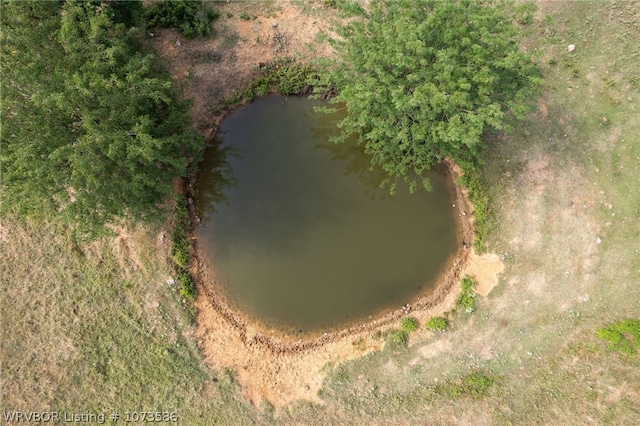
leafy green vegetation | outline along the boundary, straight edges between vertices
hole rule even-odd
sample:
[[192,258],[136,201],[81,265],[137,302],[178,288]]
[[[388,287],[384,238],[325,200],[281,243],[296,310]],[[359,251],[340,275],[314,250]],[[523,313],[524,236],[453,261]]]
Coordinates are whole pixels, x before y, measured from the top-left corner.
[[496,378],[481,371],[474,371],[464,376],[458,380],[447,383],[439,387],[436,391],[453,398],[466,397],[477,397],[485,394],[490,387],[495,383]]
[[401,329],[409,333],[416,330],[418,327],[418,320],[412,317],[405,317],[403,318],[402,318],[400,323]]
[[471,277],[466,277],[461,280],[461,285],[462,291],[457,300],[457,306],[463,309],[468,313],[474,312],[476,308],[475,293],[476,281]]
[[597,332],[598,337],[609,342],[609,346],[612,350],[623,353],[628,355],[632,355],[637,353],[640,346],[640,320],[625,319],[601,328]]
[[514,17],[517,22],[522,25],[528,25],[533,22],[534,14],[537,9],[535,2],[524,2],[515,6],[514,11]]
[[176,281],[180,295],[187,300],[193,300],[196,295],[196,287],[189,271],[189,261],[190,255],[189,253],[191,245],[188,238],[190,230],[190,224],[186,207],[185,196],[176,196],[175,204],[174,221],[172,244],[172,257],[175,263],[176,269]]
[[219,13],[208,6],[207,2],[187,0],[173,0],[169,1],[162,1],[153,3],[152,7],[147,10],[147,15],[148,25],[151,27],[177,28],[188,38],[207,35],[211,34],[211,20],[219,18]]
[[396,330],[390,333],[387,342],[393,347],[404,347],[407,345],[409,338],[409,332],[403,329],[399,330]]
[[[390,2],[376,1],[371,3],[361,18],[355,17],[339,29],[340,41],[333,40],[340,60],[320,88],[327,92],[334,84],[338,93],[331,102],[345,104],[350,113],[341,123],[342,134],[335,142],[342,141],[351,134],[357,134],[373,164],[382,166],[387,175],[381,186],[389,185],[393,194],[399,179],[410,183],[410,191],[416,191],[419,180],[428,189],[430,184],[422,174],[447,157],[451,158],[466,170],[473,168],[481,157],[484,133],[489,130],[512,131],[514,119],[523,119],[529,109],[531,99],[537,92],[541,79],[536,66],[514,41],[517,32],[501,8],[484,2],[445,1]],[[356,2],[348,2],[355,7],[362,9]]]
[[428,320],[426,324],[426,328],[433,331],[442,332],[446,331],[446,330],[448,326],[447,320],[443,317],[433,317]]
[[458,179],[458,183],[466,187],[468,191],[468,198],[473,206],[474,242],[473,242],[476,252],[481,253],[485,250],[485,240],[489,230],[489,220],[491,212],[489,202],[489,198],[480,178],[480,174],[475,170],[468,171]]
[[93,236],[105,231],[104,224],[126,216],[144,222],[162,217],[159,204],[171,194],[173,179],[185,175],[190,164],[196,163],[203,146],[203,137],[188,129],[187,104],[179,100],[168,75],[164,72],[153,54],[143,53],[138,42],[140,29],[117,22],[116,17],[130,22],[135,19],[106,4],[73,2],[59,3],[10,2],[3,5],[2,22],[3,29],[2,128],[3,155],[0,159],[3,173],[1,187],[3,213],[37,215],[43,212],[56,212],[78,229],[79,236]]
[[270,93],[275,92],[285,95],[296,95],[301,96],[311,92],[314,84],[317,82],[317,69],[311,65],[301,63],[290,57],[282,57],[261,65],[257,69],[258,75],[247,88],[239,91],[225,102],[218,107],[217,112],[221,112],[245,101],[251,102],[256,96],[264,96]]
[[[158,257],[157,226],[137,226],[135,230],[122,230],[118,237],[104,237],[86,244],[78,244],[68,226],[54,217],[37,221],[26,218],[7,217],[2,224],[11,228],[11,244],[2,243],[0,315],[3,323],[0,328],[3,408],[17,410],[44,405],[52,411],[75,411],[79,406],[101,413],[100,407],[116,407],[120,410],[135,411],[144,406],[151,411],[177,411],[180,424],[208,426],[214,424],[256,424],[256,411],[242,396],[231,372],[204,367],[195,339],[191,338],[192,317],[173,288],[166,284],[166,277],[173,273],[172,265],[163,257]],[[215,392],[215,398],[202,398],[205,386]]]

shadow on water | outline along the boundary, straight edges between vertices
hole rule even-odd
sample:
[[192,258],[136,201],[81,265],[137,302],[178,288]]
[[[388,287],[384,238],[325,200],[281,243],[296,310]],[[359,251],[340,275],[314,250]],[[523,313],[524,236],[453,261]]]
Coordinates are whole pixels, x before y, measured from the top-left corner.
[[[237,110],[226,119],[218,135],[223,142],[216,150],[221,154],[207,152],[204,169],[198,178],[199,209],[204,227],[215,236],[215,256],[229,256],[229,243],[252,251],[289,252],[295,249],[296,243],[306,238],[306,232],[319,222],[325,223],[337,217],[340,201],[325,183],[323,176],[325,171],[309,158],[309,150],[302,147],[296,148],[296,142],[303,143],[310,141],[310,130],[314,122],[321,121],[322,115],[314,114],[312,110],[304,114],[301,121],[299,111],[289,121],[286,116],[291,114],[291,108],[281,108],[280,98],[268,98],[252,104],[250,109]],[[288,122],[288,128],[273,126],[274,122]],[[325,126],[326,131],[335,130],[335,126]],[[252,126],[245,126],[246,121],[252,121]]]
[[207,148],[200,166],[197,180],[200,187],[205,189],[198,191],[196,209],[198,216],[206,221],[210,219],[220,205],[224,205],[228,206],[228,199],[225,194],[228,188],[237,188],[239,183],[237,178],[233,175],[233,170],[229,161],[229,157],[238,157],[239,153],[233,147],[229,146],[223,147],[221,141],[216,138],[212,142]]

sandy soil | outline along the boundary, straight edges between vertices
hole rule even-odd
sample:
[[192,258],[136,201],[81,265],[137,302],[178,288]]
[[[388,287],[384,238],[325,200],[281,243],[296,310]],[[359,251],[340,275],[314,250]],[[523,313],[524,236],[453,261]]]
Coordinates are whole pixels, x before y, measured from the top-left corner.
[[477,282],[476,293],[486,297],[498,283],[498,275],[504,271],[504,265],[498,255],[493,253],[487,253],[478,256],[472,248],[472,251],[467,269],[467,274],[475,276]]
[[[383,342],[375,331],[383,331],[397,327],[399,318],[410,313],[422,324],[430,317],[443,314],[454,306],[459,287],[457,283],[463,275],[472,274],[477,277],[479,294],[486,295],[497,282],[497,275],[505,268],[496,255],[478,256],[465,245],[442,276],[435,292],[365,324],[303,340],[277,335],[251,322],[230,308],[215,290],[215,273],[198,254],[197,243],[194,239],[194,260],[191,271],[198,280],[199,296],[195,303],[198,310],[196,337],[208,363],[213,369],[228,368],[235,371],[244,396],[256,406],[266,399],[277,408],[299,399],[322,403],[317,395],[329,366],[382,348]],[[211,108],[248,84],[255,75],[258,64],[282,56],[294,56],[304,61],[312,56],[332,57],[333,52],[327,44],[318,44],[315,39],[319,30],[329,32],[329,24],[316,16],[328,11],[320,4],[306,5],[311,9],[304,11],[289,2],[279,2],[269,10],[257,9],[253,15],[264,14],[253,19],[223,18],[229,14],[236,16],[249,7],[243,2],[221,4],[221,19],[213,26],[218,37],[211,39],[187,40],[174,30],[154,30],[151,40],[175,81],[181,86],[185,97],[194,99],[191,114],[196,128],[208,138],[212,137],[221,116],[215,116]],[[471,208],[462,189],[457,188],[456,208],[460,211],[462,241],[472,241]],[[424,337],[431,332],[422,329],[412,334],[412,340]],[[455,176],[461,172],[450,163],[451,172]]]

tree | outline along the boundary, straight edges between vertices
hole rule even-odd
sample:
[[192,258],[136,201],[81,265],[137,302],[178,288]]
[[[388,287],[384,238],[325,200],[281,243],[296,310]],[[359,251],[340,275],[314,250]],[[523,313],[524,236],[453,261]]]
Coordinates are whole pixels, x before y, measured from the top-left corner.
[[[356,134],[373,164],[382,166],[387,175],[381,186],[390,185],[391,193],[395,192],[398,178],[408,182],[413,193],[420,179],[428,190],[430,182],[421,175],[448,156],[464,168],[474,167],[481,158],[483,133],[488,130],[510,130],[514,119],[524,118],[528,102],[539,86],[540,76],[534,63],[517,47],[514,26],[497,6],[480,2],[411,0],[407,1],[372,1],[365,12],[362,8],[351,21],[338,30],[341,40],[334,40],[339,58],[328,79],[338,92],[331,103],[345,103],[350,114],[338,124],[342,131],[336,142],[344,141],[349,135]],[[320,85],[320,90],[327,90],[328,84]]]
[[81,224],[84,231],[95,233],[107,222],[129,215],[138,219],[151,219],[158,214],[157,204],[171,193],[173,179],[185,175],[190,160],[196,160],[203,146],[203,137],[187,130],[186,105],[178,100],[168,75],[162,71],[153,55],[142,53],[136,39],[137,29],[114,21],[118,10],[102,2],[70,2],[61,6],[46,2],[42,5],[23,2],[2,5],[13,9],[3,13],[2,146],[2,182],[3,210],[31,214],[40,211],[57,211],[70,222]]

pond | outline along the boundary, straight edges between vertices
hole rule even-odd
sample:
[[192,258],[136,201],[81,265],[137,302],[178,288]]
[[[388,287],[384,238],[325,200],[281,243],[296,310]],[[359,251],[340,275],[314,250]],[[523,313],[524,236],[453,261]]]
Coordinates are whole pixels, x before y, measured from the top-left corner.
[[[254,102],[230,114],[223,122],[217,136],[221,146],[207,151],[198,177],[195,204],[201,223],[196,232],[201,250],[214,270],[218,287],[229,305],[265,326],[289,333],[312,333],[336,329],[388,312],[432,291],[457,250],[459,243],[454,208],[453,185],[446,169],[430,172],[433,190],[409,194],[408,187],[399,184],[395,197],[378,187],[384,175],[377,169],[370,170],[369,159],[353,139],[338,145],[328,140],[338,132],[337,124],[344,111],[330,114],[314,111],[323,101],[275,95]],[[220,180],[228,186],[219,194]]]

